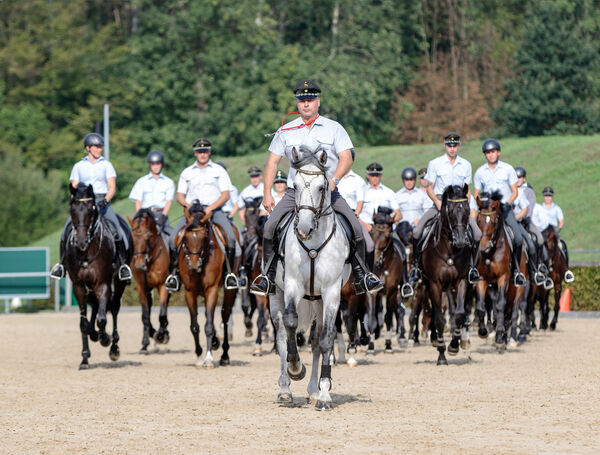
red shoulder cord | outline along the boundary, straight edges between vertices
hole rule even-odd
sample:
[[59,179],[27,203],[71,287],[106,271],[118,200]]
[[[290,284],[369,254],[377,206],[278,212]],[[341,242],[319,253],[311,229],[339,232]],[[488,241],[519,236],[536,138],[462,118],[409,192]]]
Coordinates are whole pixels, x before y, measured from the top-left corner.
[[[303,123],[299,125],[291,127],[278,129],[276,132],[271,133],[267,133],[263,136],[268,137],[273,136],[279,132],[284,131],[296,129],[304,127],[310,128],[319,117],[319,113],[314,119],[306,123]],[[286,117],[290,115],[297,114],[301,114],[298,112],[288,112],[283,118],[281,124],[282,127],[283,125]]]

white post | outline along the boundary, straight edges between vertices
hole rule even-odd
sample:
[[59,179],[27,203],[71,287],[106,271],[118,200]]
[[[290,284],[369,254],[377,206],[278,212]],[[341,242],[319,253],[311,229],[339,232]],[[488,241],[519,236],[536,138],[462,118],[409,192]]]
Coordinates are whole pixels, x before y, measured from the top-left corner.
[[104,148],[104,155],[106,160],[110,162],[110,142],[109,133],[110,135],[109,128],[109,105],[104,103],[104,139],[105,143]]
[[66,279],[65,286],[65,309],[68,310],[71,305],[72,299],[72,283],[69,276],[67,275],[65,279]]
[[8,314],[10,313],[10,299],[5,299],[5,313]]
[[55,282],[55,288],[54,297],[55,303],[54,307],[56,313],[60,311],[60,280],[54,280]]

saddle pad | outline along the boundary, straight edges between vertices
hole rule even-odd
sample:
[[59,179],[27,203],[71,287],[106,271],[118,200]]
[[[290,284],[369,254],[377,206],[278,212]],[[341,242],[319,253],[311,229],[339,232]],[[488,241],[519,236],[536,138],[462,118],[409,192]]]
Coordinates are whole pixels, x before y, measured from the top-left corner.
[[505,232],[509,239],[509,246],[512,253],[514,242],[514,233],[510,226],[505,223],[504,226],[504,228]]

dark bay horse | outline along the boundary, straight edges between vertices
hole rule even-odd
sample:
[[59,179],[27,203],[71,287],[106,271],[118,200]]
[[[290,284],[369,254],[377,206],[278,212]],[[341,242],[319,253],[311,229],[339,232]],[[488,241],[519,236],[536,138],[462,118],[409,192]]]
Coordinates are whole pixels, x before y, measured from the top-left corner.
[[[512,325],[510,340],[511,347],[516,346],[516,334],[519,308],[523,293],[521,287],[517,288],[511,280],[511,257],[510,242],[504,227],[504,220],[501,205],[502,195],[498,190],[491,194],[484,192],[477,197],[477,203],[480,209],[477,222],[482,234],[479,250],[480,257],[478,270],[483,279],[476,284],[477,302],[477,314],[479,318],[478,335],[484,339],[492,329],[491,319],[486,327],[484,320],[487,296],[491,304],[496,323],[495,345],[499,351],[506,349],[508,328]],[[527,264],[525,259],[521,264]]]
[[[549,276],[553,282],[554,286],[554,314],[549,326],[551,330],[555,331],[560,307],[559,303],[562,292],[562,282],[567,270],[567,264],[565,254],[560,250],[559,241],[553,228],[550,224],[542,233],[548,250],[549,266]],[[540,303],[540,310],[541,314],[540,323],[540,328],[545,331],[548,327],[549,311],[549,295],[550,291],[539,285],[537,289]]]
[[465,300],[470,249],[467,236],[467,231],[469,220],[468,185],[461,186],[448,186],[443,193],[440,213],[433,225],[431,234],[427,240],[422,254],[423,270],[423,280],[432,303],[432,315],[434,323],[432,330],[432,343],[436,343],[439,354],[437,364],[448,364],[445,355],[446,346],[443,338],[445,321],[443,311],[442,295],[446,291],[449,301],[450,317],[452,332],[452,338],[448,350],[451,355],[458,353],[460,340],[460,347],[467,349],[469,345],[467,319],[465,308]]
[[[384,352],[392,354],[392,334],[394,318],[396,318],[397,326],[396,335],[400,345],[405,347],[406,341],[404,330],[404,322],[405,308],[402,302],[401,290],[403,286],[408,286],[404,281],[404,266],[402,257],[394,244],[393,233],[393,213],[384,212],[373,214],[373,228],[371,232],[375,248],[374,274],[382,278],[385,287],[376,294],[377,306],[381,305],[385,312],[384,319],[387,329]],[[412,294],[412,288],[409,293]]]
[[[136,282],[136,286],[142,308],[143,335],[141,353],[148,354],[147,348],[150,338],[154,338],[157,343],[168,343],[169,337],[167,311],[170,294],[166,289],[165,282],[169,272],[169,252],[168,247],[161,235],[150,209],[140,209],[129,223],[132,229],[133,247],[133,258],[130,265]],[[160,327],[157,332],[151,324],[152,289],[157,289],[160,305],[159,323]]]
[[[116,246],[109,229],[99,215],[92,186],[79,183],[76,189],[69,185],[71,194],[70,211],[73,229],[67,240],[65,248],[65,266],[73,285],[73,291],[79,305],[80,319],[80,329],[82,337],[82,359],[79,369],[89,369],[88,360],[90,356],[88,337],[93,341],[99,341],[105,347],[111,345],[108,356],[114,361],[118,360],[120,353],[118,345],[117,316],[120,308],[121,298],[127,283],[118,279],[117,270],[113,262],[116,252]],[[113,319],[113,328],[112,337],[106,333],[107,310],[111,312]],[[91,306],[91,319],[87,319],[87,304]],[[93,327],[97,321],[98,331]],[[129,234],[125,224],[124,231]]]
[[[226,244],[225,234],[219,229],[214,229],[210,219],[210,215],[205,212],[204,207],[195,200],[191,207],[183,209],[187,224],[177,234],[176,242],[178,253],[180,273],[185,289],[185,299],[189,310],[191,323],[190,328],[194,339],[197,358],[195,365],[210,368],[214,368],[212,349],[219,349],[219,339],[216,334],[214,319],[214,312],[217,305],[219,289],[223,287],[224,297],[221,311],[224,332],[223,341],[223,353],[220,360],[220,365],[230,365],[229,352],[228,324],[237,289],[224,289],[223,282],[223,272],[225,264],[225,255],[218,243]],[[197,321],[198,313],[197,299],[200,294],[205,298],[206,314],[205,332],[207,341],[207,352],[205,358],[201,360],[202,349],[199,339],[200,328]]]

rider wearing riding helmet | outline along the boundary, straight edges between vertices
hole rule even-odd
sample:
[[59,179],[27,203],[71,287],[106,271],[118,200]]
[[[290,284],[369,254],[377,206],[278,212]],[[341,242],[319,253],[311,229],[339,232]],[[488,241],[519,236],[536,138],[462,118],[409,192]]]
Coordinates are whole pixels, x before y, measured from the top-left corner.
[[[226,170],[210,159],[212,148],[210,141],[204,138],[199,138],[192,145],[196,161],[181,173],[177,188],[176,199],[179,204],[187,208],[191,207],[195,199],[205,206],[204,211],[211,219],[213,223],[219,225],[225,233],[227,238],[227,244],[225,248],[225,264],[228,272],[225,277],[224,284],[226,289],[233,289],[239,286],[238,280],[233,270],[236,251],[236,239],[232,225],[226,215],[221,209],[230,197],[231,180]],[[167,278],[165,283],[168,290],[179,290],[179,281],[176,266]],[[186,219],[183,215],[175,229],[176,233],[186,225]],[[175,235],[171,239],[171,248],[175,249]]]
[[416,170],[410,166],[402,170],[402,180],[404,187],[396,192],[396,197],[402,217],[395,230],[406,245],[409,241],[406,234],[410,233],[417,225],[420,219],[428,208],[428,203],[429,199],[424,192],[415,187],[417,174]]
[[339,123],[319,115],[321,89],[317,84],[309,80],[302,80],[293,89],[300,117],[282,126],[275,134],[269,148],[269,156],[265,172],[265,179],[263,205],[271,215],[264,227],[263,252],[263,273],[251,284],[251,292],[260,295],[266,295],[275,293],[276,257],[273,242],[275,231],[283,217],[295,209],[295,192],[293,185],[296,172],[292,167],[288,177],[288,191],[275,208],[271,192],[273,180],[279,163],[285,154],[292,163],[292,149],[297,150],[303,145],[312,149],[321,148],[327,153],[327,165],[332,208],[346,219],[352,227],[355,254],[350,258],[355,279],[355,287],[358,293],[366,291],[375,292],[382,288],[383,284],[376,276],[369,272],[365,264],[365,244],[361,228],[354,213],[339,193],[336,187],[340,180],[348,171],[352,164],[351,151],[353,145],[346,131]]
[[[119,222],[110,204],[116,190],[116,172],[111,163],[102,156],[102,152],[104,145],[104,138],[98,133],[89,133],[84,137],[83,144],[87,155],[74,165],[69,178],[74,189],[80,182],[88,185],[92,185],[95,197],[95,203],[100,215],[109,221],[107,225],[115,241],[116,247],[116,256],[119,265],[118,276],[121,281],[127,281],[131,279],[131,271],[127,263],[128,237]],[[52,267],[50,274],[51,278],[59,279],[65,277],[64,256],[67,235],[71,230],[72,221],[69,217],[62,234],[60,248],[60,262]]]
[[[471,183],[472,168],[470,163],[465,159],[457,155],[460,145],[460,135],[456,132],[450,132],[444,136],[445,154],[429,162],[426,175],[422,182],[430,199],[433,201],[434,205],[424,213],[413,231],[413,263],[409,279],[410,283],[418,281],[421,277],[419,266],[421,255],[419,244],[423,230],[428,221],[437,215],[441,207],[441,197],[446,188],[451,185],[463,186]],[[471,284],[482,279],[475,266],[479,244],[481,237],[481,232],[475,220],[469,216],[469,224],[473,237],[474,244],[471,251],[468,279]],[[467,197],[471,196],[469,191]]]
[[513,167],[509,164],[499,160],[501,149],[499,142],[495,139],[490,138],[484,141],[482,145],[482,152],[484,153],[487,163],[483,165],[475,172],[474,178],[475,198],[483,191],[491,194],[495,191],[499,191],[502,195],[501,204],[505,223],[509,225],[514,235],[513,245],[514,283],[517,287],[525,285],[525,278],[520,271],[520,264],[523,239],[526,234],[522,226],[516,221],[512,206],[518,195],[517,188],[517,176]]
[[[262,181],[263,176],[260,168],[256,166],[251,166],[248,170],[248,176],[250,180],[250,184],[247,186],[240,192],[238,206],[239,204],[239,213],[242,223],[245,224],[245,200],[247,199],[262,198],[264,191],[264,184]],[[261,204],[260,209],[260,215],[267,215],[267,212]]]
[[558,236],[564,225],[564,218],[562,210],[553,200],[554,190],[550,187],[545,187],[543,190],[544,203],[540,205],[546,213],[546,215],[550,223],[553,227],[566,260],[567,264],[567,270],[565,273],[565,281],[570,282],[574,280],[574,274],[569,270],[569,258],[567,244]]

